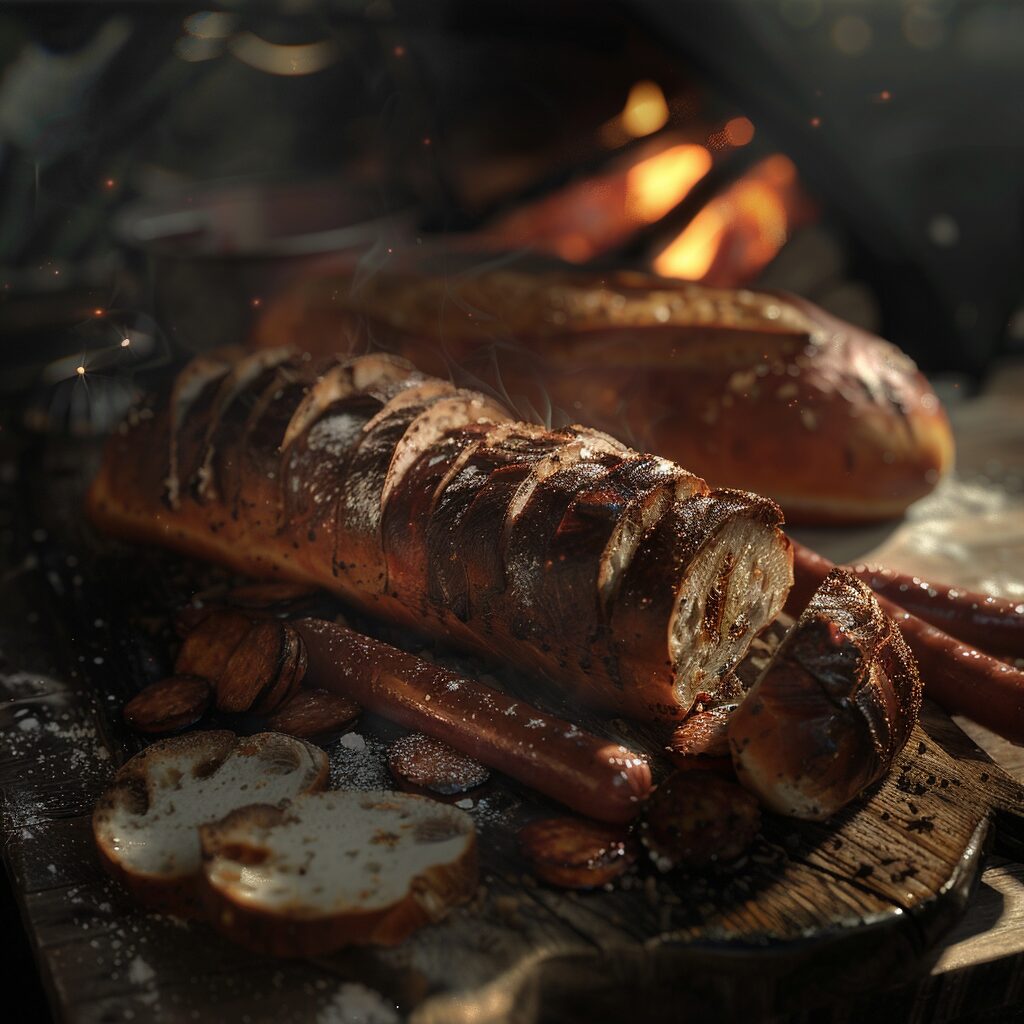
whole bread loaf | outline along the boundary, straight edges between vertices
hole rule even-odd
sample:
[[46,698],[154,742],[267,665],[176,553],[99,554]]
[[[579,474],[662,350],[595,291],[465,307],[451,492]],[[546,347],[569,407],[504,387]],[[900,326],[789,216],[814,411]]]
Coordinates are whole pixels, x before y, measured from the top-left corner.
[[316,351],[359,350],[369,342],[406,356],[430,372],[481,382],[510,397],[523,415],[549,415],[555,426],[579,419],[689,468],[715,485],[753,490],[779,501],[790,523],[855,523],[892,518],[929,491],[952,466],[954,440],[937,396],[912,361],[894,345],[833,317],[801,298],[786,294],[709,288],[633,272],[592,273],[568,270],[534,273],[504,269],[445,274],[417,267],[410,271],[385,271],[357,281],[344,273],[326,273],[296,282],[271,301],[255,327],[258,347],[299,336]]

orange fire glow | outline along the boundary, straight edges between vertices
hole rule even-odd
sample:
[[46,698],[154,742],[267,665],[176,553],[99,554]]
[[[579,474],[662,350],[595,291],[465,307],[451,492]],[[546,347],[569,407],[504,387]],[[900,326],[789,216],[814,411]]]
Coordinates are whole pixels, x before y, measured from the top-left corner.
[[675,146],[639,162],[628,171],[626,178],[627,198],[626,203],[627,213],[644,223],[652,223],[663,216],[683,199],[711,167],[712,159],[707,149],[700,145],[684,144]]
[[799,186],[795,167],[787,157],[777,153],[762,161],[726,191],[707,204],[676,239],[655,258],[654,268],[659,274],[721,286],[735,286],[749,282],[773,259],[787,239],[794,225],[806,218],[808,205]]
[[640,81],[635,84],[630,91],[624,108],[620,116],[623,129],[631,136],[637,138],[651,134],[662,128],[668,121],[670,112],[664,94],[659,86],[654,81]]
[[494,222],[484,237],[504,247],[529,246],[555,255],[570,262],[585,262],[625,241],[641,226],[654,222],[676,205],[710,169],[713,159],[705,147],[659,137],[600,175],[573,183],[533,203],[510,212]]
[[726,141],[734,147],[740,147],[749,144],[753,139],[755,132],[754,124],[747,118],[742,116],[733,118],[726,123],[723,130]]

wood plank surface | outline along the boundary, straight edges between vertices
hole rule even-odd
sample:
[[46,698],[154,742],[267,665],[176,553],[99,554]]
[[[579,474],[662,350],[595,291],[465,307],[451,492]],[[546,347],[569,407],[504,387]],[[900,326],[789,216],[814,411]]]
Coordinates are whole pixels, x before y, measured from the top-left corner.
[[[11,541],[0,570],[0,705],[3,850],[45,984],[59,1019],[78,1022],[223,1020],[480,1022],[591,1021],[620,1013],[642,1014],[645,1021],[864,1019],[972,1021],[1003,1020],[1024,996],[1024,871],[1021,867],[1022,760],[1009,751],[1016,782],[940,712],[931,707],[893,772],[866,800],[823,826],[769,818],[750,856],[733,869],[661,876],[647,864],[610,892],[567,894],[536,883],[518,856],[512,837],[520,822],[558,809],[508,780],[499,779],[471,798],[484,858],[478,899],[394,950],[354,950],[306,963],[269,960],[241,951],[201,926],[141,911],[100,870],[91,846],[88,811],[116,767],[142,746],[121,724],[119,710],[128,695],[165,672],[171,648],[166,612],[196,587],[223,584],[223,575],[154,553],[129,553],[97,541],[82,524],[74,496],[89,472],[89,447],[43,445],[6,454],[20,465],[0,483]],[[383,752],[399,730],[366,715],[355,726],[361,749],[335,744],[330,749],[332,784],[365,788],[388,784]],[[652,749],[660,743],[656,732],[590,717],[585,724]],[[523,679],[503,678],[502,683],[560,710]],[[1001,745],[972,729],[972,736],[997,754]],[[995,828],[987,834],[988,807],[995,807]]]
[[[347,952],[309,964],[268,961],[237,949],[201,926],[141,912],[99,869],[91,845],[88,810],[116,766],[139,746],[118,720],[124,693],[162,671],[157,641],[136,645],[145,620],[159,621],[150,607],[135,605],[133,573],[121,565],[119,598],[130,608],[116,624],[94,596],[75,596],[73,581],[62,590],[72,603],[53,606],[51,570],[35,565],[20,585],[50,610],[5,623],[4,650],[18,650],[20,669],[5,674],[4,724],[14,738],[4,764],[6,858],[31,927],[43,975],[62,1016],[69,1020],[188,1019],[192,1013],[248,1014],[252,1019],[329,1019],[335,1002],[371,1000],[376,992],[416,1020],[528,1020],[541,1004],[565,1017],[635,1000],[641,982],[649,1000],[659,992],[687,998],[693,1019],[712,1019],[723,1010],[756,1015],[792,1012],[827,1000],[838,983],[856,991],[916,962],[960,915],[980,852],[978,830],[986,817],[974,777],[925,732],[917,733],[894,773],[860,806],[828,827],[771,819],[749,860],[738,869],[704,875],[661,875],[649,869],[608,893],[568,894],[535,883],[515,851],[512,836],[521,822],[556,809],[509,781],[498,781],[473,800],[485,858],[480,898],[395,950]],[[367,715],[356,726],[362,749],[335,744],[330,751],[333,783],[368,788],[386,783],[385,750],[399,729]],[[94,615],[88,637],[79,631],[78,604]],[[795,978],[802,978],[799,1003],[786,1002]],[[926,717],[955,735],[940,712]],[[836,969],[851,960],[858,970]]]

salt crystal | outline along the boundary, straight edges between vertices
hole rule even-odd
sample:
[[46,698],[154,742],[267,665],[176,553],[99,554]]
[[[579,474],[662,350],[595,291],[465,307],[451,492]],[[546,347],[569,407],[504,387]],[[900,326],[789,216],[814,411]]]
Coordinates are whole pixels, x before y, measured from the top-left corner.
[[339,741],[340,745],[352,750],[361,751],[366,748],[366,741],[362,735],[354,733],[349,733],[341,737]]
[[151,966],[140,956],[136,955],[130,963],[128,973],[128,978],[130,982],[136,985],[147,985],[155,978],[155,972]]

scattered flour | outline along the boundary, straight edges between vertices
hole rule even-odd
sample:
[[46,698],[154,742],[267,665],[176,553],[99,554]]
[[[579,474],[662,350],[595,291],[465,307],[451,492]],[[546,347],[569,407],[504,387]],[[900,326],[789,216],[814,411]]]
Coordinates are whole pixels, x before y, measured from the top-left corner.
[[357,983],[346,983],[339,988],[330,1002],[317,1015],[316,1024],[397,1024],[400,1020],[396,1007],[389,1003],[376,991]]
[[129,981],[133,984],[142,986],[150,984],[155,977],[155,971],[140,955],[136,955],[129,964],[127,977]]
[[330,788],[338,789],[374,790],[392,788],[392,783],[386,766],[387,748],[384,742],[373,737],[349,733],[343,736],[329,753],[330,775]]

